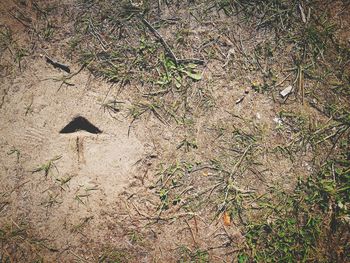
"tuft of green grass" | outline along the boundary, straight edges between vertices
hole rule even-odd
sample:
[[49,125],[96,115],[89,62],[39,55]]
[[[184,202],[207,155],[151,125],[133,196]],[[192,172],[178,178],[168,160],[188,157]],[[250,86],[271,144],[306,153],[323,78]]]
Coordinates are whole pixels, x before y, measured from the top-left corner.
[[[299,261],[304,262],[344,262],[349,254],[349,234],[347,230],[350,217],[349,208],[350,180],[350,163],[344,159],[345,155],[340,155],[339,159],[329,160],[320,172],[307,179],[301,179],[292,193],[287,193],[274,188],[272,196],[267,199],[263,198],[258,202],[265,216],[248,224],[245,235],[250,250],[246,257],[258,262],[274,262],[278,261],[289,262]],[[265,209],[268,203],[269,209]]]
[[89,197],[90,196],[92,191],[97,191],[99,187],[95,186],[82,188],[83,186],[84,185],[80,185],[78,189],[76,191],[74,199],[79,203],[86,205],[88,201]]
[[55,164],[55,162],[56,162],[62,158],[62,156],[55,156],[55,157],[51,159],[45,163],[38,167],[31,171],[33,172],[31,173],[44,172],[45,177],[47,177],[52,169],[53,168],[55,168],[57,172],[58,172],[57,168]]
[[149,113],[153,115],[159,120],[163,123],[166,124],[165,120],[162,116],[162,105],[158,102],[157,101],[151,102],[146,101],[144,102],[140,102],[132,105],[129,109],[129,115],[133,118],[132,123],[143,115],[147,113]]
[[68,184],[71,180],[74,177],[72,176],[67,176],[69,177],[56,178],[56,182],[58,182],[61,189],[64,190],[69,187]]
[[178,144],[177,149],[179,149],[183,148],[185,152],[189,152],[192,149],[198,149],[198,146],[195,140],[190,140],[186,138],[185,139],[181,141],[179,145]]
[[15,50],[15,62],[19,65],[17,66],[21,69],[20,70],[22,69],[21,62],[24,57],[28,56],[29,53],[28,53],[26,49],[20,48]]
[[183,65],[176,65],[174,61],[166,57],[161,57],[162,67],[163,65],[164,72],[159,74],[160,75],[159,80],[155,83],[162,87],[171,84],[175,85],[176,88],[179,89],[184,85],[183,79],[187,77],[188,78],[194,81],[198,81],[202,79],[201,73],[196,69],[197,65],[193,64]]

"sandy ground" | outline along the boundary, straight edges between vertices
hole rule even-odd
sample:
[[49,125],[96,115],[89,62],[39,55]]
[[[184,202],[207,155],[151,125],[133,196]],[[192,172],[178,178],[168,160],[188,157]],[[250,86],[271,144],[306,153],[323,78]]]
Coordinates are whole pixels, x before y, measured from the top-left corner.
[[[6,78],[2,85],[3,100],[0,117],[1,177],[1,189],[6,201],[1,211],[1,224],[21,229],[28,225],[29,240],[37,240],[38,245],[29,249],[43,251],[47,260],[69,262],[74,261],[97,261],[98,253],[113,246],[135,252],[136,258],[148,263],[153,258],[175,260],[181,243],[202,247],[214,248],[226,242],[221,233],[229,233],[230,238],[239,246],[243,239],[237,227],[224,227],[220,219],[210,224],[209,213],[204,212],[199,218],[186,223],[184,228],[184,221],[150,226],[139,219],[152,210],[157,200],[152,200],[152,191],[147,188],[152,185],[155,168],[152,164],[155,160],[180,160],[190,157],[195,160],[209,160],[219,154],[218,147],[226,144],[213,138],[212,129],[221,126],[226,127],[228,120],[235,122],[231,115],[243,115],[268,132],[277,124],[273,121],[276,115],[272,100],[251,91],[244,97],[244,101],[236,105],[231,102],[240,99],[247,89],[237,80],[222,82],[223,74],[216,74],[222,67],[216,63],[207,66],[204,75],[216,83],[212,90],[213,98],[219,107],[209,115],[198,116],[192,135],[200,146],[196,154],[178,151],[177,146],[188,133],[176,125],[165,126],[150,116],[130,127],[130,120],[120,115],[115,120],[101,106],[117,89],[99,79],[95,79],[85,69],[68,81],[75,86],[61,85],[60,76],[65,74],[45,62],[44,53],[38,53],[23,59],[21,68]],[[76,116],[84,117],[101,130],[101,134],[93,134],[83,131],[60,135],[60,130]],[[293,175],[292,163],[284,159],[278,166],[267,157],[265,162],[266,168],[263,176],[265,181],[276,177],[282,172]],[[20,33],[26,28],[3,12],[2,17],[13,25],[19,41],[29,41]],[[242,188],[255,188],[256,177],[248,174],[242,179]],[[65,61],[57,47],[46,47],[46,51],[54,56],[56,60]],[[131,243],[130,236],[135,235],[135,244]],[[127,105],[128,93],[122,95]],[[138,244],[138,234],[145,240]],[[79,71],[79,66],[72,66],[73,71]],[[201,172],[196,175],[200,181],[203,176]],[[224,109],[232,109],[230,114]],[[144,207],[142,213],[138,207]],[[197,231],[193,237],[193,228]],[[35,253],[31,251],[31,255],[35,258]]]
[[[130,183],[135,172],[135,164],[144,155],[144,145],[136,137],[134,133],[128,134],[129,123],[125,120],[119,121],[106,117],[106,113],[101,109],[100,102],[104,99],[103,95],[109,89],[109,85],[98,82],[90,82],[87,87],[88,77],[87,73],[82,73],[74,80],[75,86],[69,89],[64,87],[58,92],[59,85],[51,80],[42,80],[56,74],[55,70],[49,69],[41,59],[13,80],[12,84],[8,89],[4,104],[1,110],[1,176],[2,188],[6,191],[11,191],[11,206],[1,212],[8,216],[28,218],[37,225],[37,231],[48,231],[50,238],[70,240],[69,234],[62,232],[62,223],[68,225],[81,218],[99,214],[103,208],[113,203]],[[60,134],[59,131],[77,115],[85,117],[103,132],[97,135],[82,131],[69,134]],[[32,172],[57,156],[61,157],[53,164],[46,177],[44,171]],[[8,155],[14,149],[18,150],[18,154]]]
[[[311,158],[306,151],[300,159],[292,160],[270,150],[286,141],[292,135],[279,132],[280,125],[279,112],[295,106],[277,104],[273,98],[255,91],[247,83],[255,82],[258,76],[231,76],[221,67],[226,58],[210,61],[203,71],[203,77],[208,84],[210,101],[215,105],[206,112],[193,107],[194,120],[190,130],[174,123],[164,124],[150,114],[135,122],[123,111],[115,114],[107,111],[102,105],[111,99],[122,100],[124,109],[131,106],[133,93],[139,88],[132,85],[120,94],[117,87],[93,76],[85,69],[67,81],[71,85],[62,85],[62,76],[68,75],[46,63],[43,55],[48,54],[57,60],[70,65],[72,72],[78,72],[81,67],[66,60],[60,44],[68,42],[63,32],[51,46],[41,45],[35,53],[23,58],[20,68],[7,50],[1,56],[2,68],[0,90],[0,225],[10,233],[17,231],[21,232],[20,238],[15,237],[2,253],[14,262],[24,262],[27,255],[32,261],[44,258],[44,262],[107,262],[104,257],[113,257],[116,262],[175,262],[185,247],[210,251],[212,262],[222,262],[231,258],[245,242],[239,224],[225,225],[220,215],[213,219],[213,205],[204,206],[191,220],[181,219],[193,211],[185,212],[175,205],[163,213],[154,212],[159,208],[159,199],[154,186],[163,164],[172,162],[183,165],[187,159],[199,164],[208,163],[218,157],[234,164],[235,153],[223,154],[223,149],[230,146],[233,139],[219,133],[224,130],[230,135],[238,127],[254,133],[260,144],[254,149],[252,170],[244,171],[235,182],[241,189],[264,193],[268,186],[274,183],[286,189],[295,185],[297,176],[305,177],[312,173]],[[198,197],[203,190],[215,195],[212,170],[203,168],[188,176],[188,187],[179,194]],[[3,0],[0,4],[0,21],[2,25],[10,25],[18,44],[36,42],[23,32],[27,28],[8,14],[21,3]],[[98,134],[79,131],[61,135],[60,130],[78,116],[82,116],[103,132]],[[313,108],[298,105],[299,110],[315,122],[325,120]],[[186,138],[195,138],[197,147],[194,151],[179,150],[179,144]],[[261,34],[245,41],[248,50],[252,42],[268,39],[268,35]],[[200,29],[191,37],[200,41]],[[200,91],[202,81],[193,85]],[[228,40],[227,52],[233,48]],[[235,116],[241,116],[249,122],[245,122]],[[207,32],[209,28],[202,28],[203,32]]]

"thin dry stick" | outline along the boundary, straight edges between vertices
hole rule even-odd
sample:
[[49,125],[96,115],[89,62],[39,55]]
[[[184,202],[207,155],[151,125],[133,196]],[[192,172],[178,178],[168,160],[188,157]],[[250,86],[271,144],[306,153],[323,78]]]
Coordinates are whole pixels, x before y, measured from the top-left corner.
[[132,202],[131,203],[132,205],[135,209],[138,214],[143,217],[147,219],[152,220],[155,218],[141,212],[136,205]]
[[140,18],[142,21],[146,26],[161,43],[165,49],[167,53],[174,62],[176,65],[181,64],[185,64],[190,63],[202,65],[205,63],[203,60],[197,59],[178,59],[167,43],[157,30],[144,18],[140,16]]
[[186,219],[184,220],[188,227],[190,231],[194,244],[196,247],[198,246],[196,241],[195,236],[191,227]]
[[108,44],[96,30],[90,18],[89,20],[89,28],[91,29],[91,33],[99,42],[103,50],[106,52],[108,48]]
[[196,232],[198,235],[199,230],[198,232],[198,226],[196,218],[196,215],[193,216],[193,217],[195,225]]
[[250,144],[246,149],[239,160],[235,165],[232,170],[231,174],[233,175],[237,172],[236,171],[244,159],[250,149],[253,145],[254,144]]
[[146,25],[146,26],[154,35],[161,43],[170,57],[171,57],[177,65],[178,61],[178,60],[173,52],[162,36],[159,33],[145,18],[141,17],[142,22]]
[[[324,162],[325,164],[331,154],[335,148],[340,139],[350,128],[350,127],[346,127],[343,131],[340,131],[341,129],[336,132],[339,134],[335,141],[334,140],[332,148],[329,151],[325,159],[324,158]],[[334,136],[336,136],[335,134]]]
[[88,261],[76,254],[72,251],[69,251],[70,255],[71,254],[78,259],[83,262],[88,262]]
[[31,26],[26,24],[27,23],[25,23],[19,18],[15,15],[10,12],[10,16],[14,18],[15,19],[24,26],[28,28],[31,28]]
[[304,86],[303,73],[303,69],[301,66],[300,70],[299,83],[299,88],[301,92],[302,100],[303,105],[304,103],[305,91]]
[[188,212],[176,214],[172,216],[162,217],[159,214],[157,217],[153,217],[146,214],[140,211],[135,204],[131,202],[132,205],[135,209],[138,214],[148,220],[162,221],[173,220],[171,219],[176,219],[187,216],[194,216],[198,215],[192,212]]
[[292,73],[291,73],[289,74],[285,77],[285,78],[275,85],[275,87],[277,87],[281,85],[290,77]]

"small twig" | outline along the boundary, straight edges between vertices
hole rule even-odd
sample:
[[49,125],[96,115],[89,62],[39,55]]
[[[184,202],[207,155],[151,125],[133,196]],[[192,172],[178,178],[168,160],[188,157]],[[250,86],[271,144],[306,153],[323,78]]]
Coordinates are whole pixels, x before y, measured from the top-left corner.
[[133,123],[137,120],[136,119],[135,117],[131,122],[128,128],[128,135],[127,133],[128,137],[130,137],[130,134]]
[[168,55],[174,62],[177,67],[180,64],[186,64],[190,63],[202,65],[205,63],[203,60],[197,59],[178,59],[170,47],[158,31],[147,21],[144,17],[140,16],[141,21],[145,24],[145,25],[161,43],[166,51]]
[[209,194],[206,198],[205,201],[209,200],[211,196],[215,189],[221,185],[222,184],[224,183],[222,182],[219,183],[213,186],[210,190]]
[[76,257],[78,259],[83,262],[90,262],[86,260],[78,255],[71,251],[69,251],[69,253]]
[[205,165],[201,166],[197,166],[188,171],[188,173],[192,173],[202,170],[206,169],[215,170],[217,171],[218,169],[214,167],[208,165]]
[[280,83],[275,84],[275,87],[277,87],[283,84],[291,75],[291,73],[287,75],[284,79],[279,82]]
[[326,163],[329,157],[335,148],[340,139],[350,128],[350,127],[346,127],[342,132],[341,129],[338,130],[334,136],[336,136],[338,133],[338,136],[333,143],[332,147],[331,148],[328,152],[326,158],[324,159],[324,163]]
[[187,225],[189,229],[195,246],[196,248],[198,245],[196,241],[195,236],[191,227],[186,219],[184,220]]
[[10,16],[11,16],[19,22],[24,26],[28,28],[31,28],[31,26],[26,24],[27,23],[25,23],[19,18],[15,15],[10,12]]
[[205,64],[205,61],[204,60],[196,59],[179,59],[177,60],[178,64],[192,64],[190,63],[194,64],[203,65]]
[[68,73],[70,73],[70,68],[68,66],[55,61],[54,61],[47,56],[45,55],[46,62],[50,64],[55,68],[58,68],[63,70]]
[[149,97],[154,96],[163,95],[169,92],[171,90],[167,89],[164,89],[160,90],[152,92],[146,93],[141,96],[145,97]]
[[[236,171],[243,161],[248,152],[253,145],[254,144],[250,144],[246,149],[239,160],[234,166],[232,170],[231,175],[234,175]],[[236,189],[240,191],[242,190],[238,189]]]
[[91,33],[99,42],[102,48],[106,53],[107,50],[108,44],[96,30],[90,18],[89,20],[89,28],[91,29]]
[[192,212],[188,212],[172,215],[174,216],[161,217],[160,215],[155,217],[153,217],[141,212],[134,203],[131,202],[132,205],[135,209],[138,214],[148,220],[163,221],[171,220],[173,219],[177,219],[181,217],[190,216],[196,216],[196,214]]
[[242,194],[251,194],[256,192],[253,190],[245,190],[240,188],[236,186],[231,184],[229,187],[237,192],[241,193]]
[[145,18],[141,17],[142,22],[143,22],[146,26],[154,35],[161,43],[170,57],[172,58],[176,65],[178,64],[178,60],[173,52],[167,43],[164,39],[159,33]]
[[157,3],[157,7],[158,15],[160,18],[161,14],[161,4],[162,6],[161,0],[158,0]]
[[299,92],[301,92],[302,102],[303,105],[304,103],[305,91],[304,87],[303,68],[300,66],[299,70],[298,68],[299,73],[298,84],[299,88]]

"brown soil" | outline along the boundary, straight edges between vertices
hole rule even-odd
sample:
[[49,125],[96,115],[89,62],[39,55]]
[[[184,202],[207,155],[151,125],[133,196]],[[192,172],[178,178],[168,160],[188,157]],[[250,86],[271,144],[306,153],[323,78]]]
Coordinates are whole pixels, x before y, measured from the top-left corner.
[[[263,194],[272,184],[288,190],[293,188],[299,177],[308,177],[312,172],[313,157],[308,149],[294,160],[284,155],[272,150],[289,140],[293,134],[279,131],[279,112],[284,110],[298,112],[312,123],[323,123],[328,119],[307,104],[278,104],[273,96],[278,96],[279,90],[272,96],[260,93],[251,88],[253,83],[262,81],[262,76],[236,71],[240,59],[227,61],[230,50],[237,49],[227,37],[221,37],[225,47],[220,52],[222,56],[212,60],[203,68],[203,80],[193,84],[198,91],[204,85],[211,105],[206,111],[199,108],[203,94],[198,95],[198,105],[192,105],[193,121],[190,128],[171,122],[163,123],[152,114],[145,114],[141,119],[134,121],[123,110],[116,114],[107,111],[102,104],[110,99],[122,100],[124,109],[131,107],[136,91],[144,88],[135,81],[119,93],[119,87],[94,76],[86,69],[69,79],[69,85],[64,84],[60,78],[64,73],[46,62],[43,55],[49,54],[54,59],[70,66],[73,73],[79,71],[80,65],[64,56],[71,32],[61,27],[50,43],[36,39],[28,28],[11,15],[20,10],[32,19],[31,24],[39,23],[32,7],[34,1],[9,1],[0,2],[0,26],[8,26],[11,30],[17,46],[34,50],[18,63],[13,57],[11,47],[1,52],[0,117],[0,227],[10,233],[17,231],[21,232],[18,238],[15,234],[3,248],[0,257],[8,256],[14,262],[30,262],[41,259],[45,262],[100,262],[109,257],[118,262],[177,262],[186,249],[209,251],[210,262],[230,262],[236,252],[245,245],[239,218],[229,226],[225,225],[221,214],[215,214],[213,182],[217,179],[212,170],[205,167],[188,175],[188,187],[180,188],[185,196],[200,196],[201,191],[213,192],[213,196],[208,196],[208,204],[196,212],[194,206],[185,211],[175,205],[162,212],[158,212],[159,197],[155,187],[162,164],[190,162],[204,164],[220,158],[228,163],[235,163],[235,155],[223,150],[232,143],[231,135],[236,127],[254,133],[260,144],[252,152],[253,166],[235,179],[235,185],[241,189]],[[77,116],[81,116],[101,130],[102,134],[92,134],[82,130],[65,135],[58,132]],[[215,26],[209,22],[200,28],[194,23],[188,25],[188,41],[195,46],[200,44],[214,32]],[[231,31],[242,32],[244,49],[247,53],[259,42],[268,41],[270,32],[251,35],[245,26],[237,26]],[[68,21],[68,17],[60,18],[61,11],[74,1],[63,1],[54,17],[55,21]],[[183,140],[188,138],[196,142],[196,149],[187,151],[179,146]],[[227,19],[221,14],[220,26],[238,22]],[[180,54],[186,54],[186,45],[174,47]],[[171,43],[173,36],[164,30],[163,34]],[[280,71],[277,77],[280,82],[286,75]],[[163,16],[167,17],[173,11],[165,9]],[[185,216],[192,213],[196,215],[189,219]],[[285,88],[289,83],[283,83],[279,89]]]

